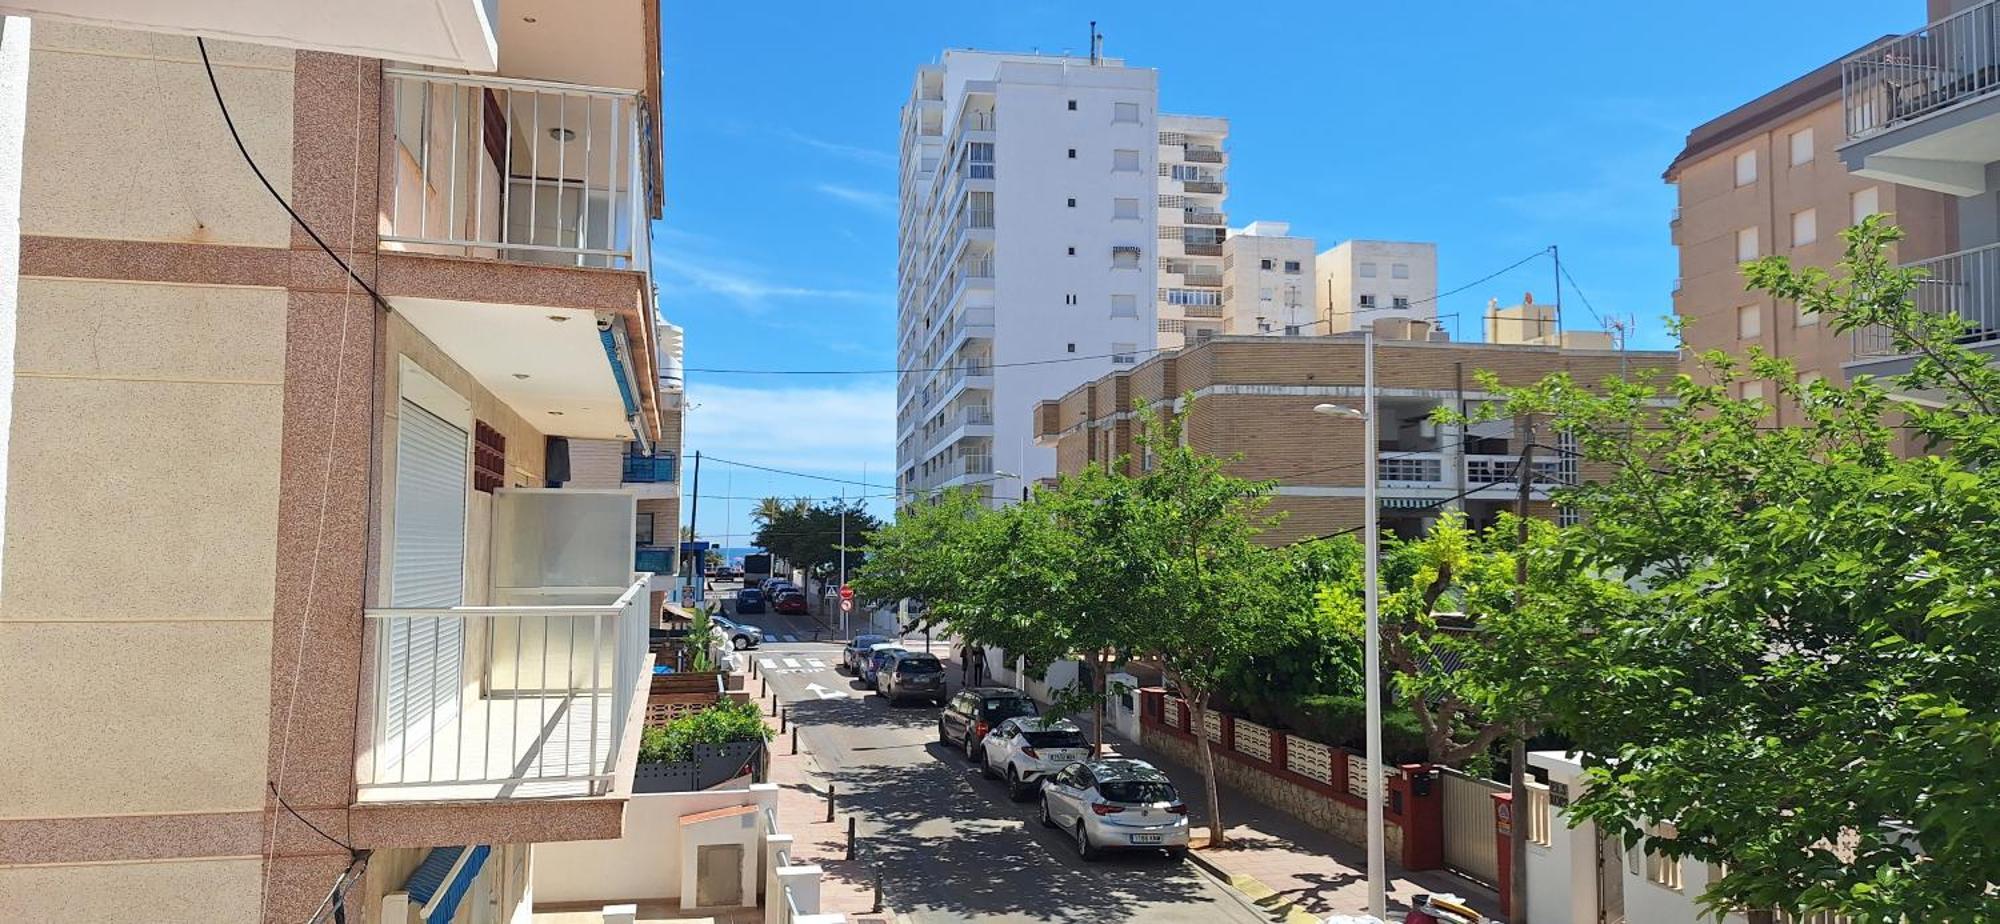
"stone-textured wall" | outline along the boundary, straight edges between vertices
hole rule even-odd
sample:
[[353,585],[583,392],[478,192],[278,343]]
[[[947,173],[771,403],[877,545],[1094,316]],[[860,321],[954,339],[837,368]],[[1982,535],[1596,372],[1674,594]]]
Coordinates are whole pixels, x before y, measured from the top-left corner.
[[[1366,846],[1366,810],[1343,802],[1334,797],[1266,772],[1237,758],[1217,747],[1215,755],[1218,788],[1245,795],[1358,846]],[[1194,740],[1162,730],[1158,726],[1144,725],[1142,744],[1174,760],[1196,768],[1202,766],[1199,750]],[[1403,857],[1403,829],[1385,822],[1386,855],[1392,858]]]

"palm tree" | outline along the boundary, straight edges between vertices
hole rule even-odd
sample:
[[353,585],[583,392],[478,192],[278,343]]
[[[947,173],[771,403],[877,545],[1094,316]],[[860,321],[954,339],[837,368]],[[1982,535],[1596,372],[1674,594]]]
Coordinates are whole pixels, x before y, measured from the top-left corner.
[[762,524],[767,525],[786,512],[788,505],[778,497],[772,496],[763,498],[759,501],[751,513],[752,518]]

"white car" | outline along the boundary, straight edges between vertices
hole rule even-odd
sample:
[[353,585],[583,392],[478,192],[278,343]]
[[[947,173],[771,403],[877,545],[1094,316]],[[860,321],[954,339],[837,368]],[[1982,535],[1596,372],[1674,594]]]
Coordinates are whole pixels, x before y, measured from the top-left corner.
[[1062,829],[1074,839],[1080,858],[1095,859],[1104,851],[1115,849],[1165,850],[1176,859],[1185,857],[1189,841],[1188,810],[1168,776],[1144,761],[1125,759],[1073,762],[1043,782],[1040,815],[1043,825]]
[[1080,728],[1068,720],[1056,720],[1044,725],[1040,717],[1028,716],[1006,719],[983,739],[983,772],[987,777],[1006,780],[1011,798],[1017,801],[1027,798],[1046,779],[1071,763],[1086,759],[1090,753],[1089,746]]

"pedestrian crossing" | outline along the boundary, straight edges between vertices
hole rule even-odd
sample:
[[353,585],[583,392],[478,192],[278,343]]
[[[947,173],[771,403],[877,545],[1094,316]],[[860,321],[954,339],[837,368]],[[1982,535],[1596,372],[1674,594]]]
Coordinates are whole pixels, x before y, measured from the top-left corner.
[[821,658],[783,657],[772,656],[758,658],[760,668],[766,672],[789,673],[802,673],[826,670],[828,664]]
[[762,641],[766,643],[791,642],[797,642],[800,640],[798,636],[793,634],[781,634],[767,632],[762,636]]

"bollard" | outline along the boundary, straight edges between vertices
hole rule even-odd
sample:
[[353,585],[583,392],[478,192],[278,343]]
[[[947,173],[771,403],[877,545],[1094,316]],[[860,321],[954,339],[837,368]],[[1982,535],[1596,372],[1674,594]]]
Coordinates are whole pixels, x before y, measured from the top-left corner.
[[873,897],[871,913],[879,913],[883,910],[882,891],[882,877],[879,867],[875,872],[873,880]]
[[791,709],[786,708],[781,710],[779,714],[780,720],[780,733],[784,733],[788,728]]
[[791,728],[791,754],[796,755],[798,752],[798,727],[794,724]]
[[774,716],[778,714],[777,697],[774,695],[770,697],[769,710],[768,714]]
[[836,785],[829,783],[827,795],[826,822],[830,823],[834,821],[835,811],[835,801]]
[[770,695],[768,677],[762,677],[760,680],[760,688],[759,697],[762,698]]
[[856,850],[856,820],[855,816],[850,816],[848,821],[847,830],[846,859],[851,861],[855,858]]

